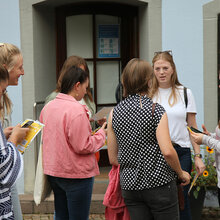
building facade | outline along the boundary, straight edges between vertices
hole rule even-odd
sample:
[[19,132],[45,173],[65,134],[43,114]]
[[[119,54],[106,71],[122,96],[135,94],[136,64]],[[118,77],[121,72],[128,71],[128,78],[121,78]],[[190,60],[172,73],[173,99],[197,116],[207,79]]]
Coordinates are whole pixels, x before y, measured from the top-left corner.
[[[180,82],[193,91],[197,106],[197,120],[199,129],[204,122],[210,130],[214,129],[217,123],[219,115],[218,110],[218,99],[219,43],[219,22],[220,4],[218,0],[197,0],[193,1],[159,0],[116,0],[112,1],[72,0],[4,0],[2,4],[3,9],[0,18],[1,29],[0,42],[14,43],[21,48],[24,58],[25,75],[18,87],[9,87],[9,94],[14,104],[13,119],[13,124],[20,122],[24,119],[38,117],[41,108],[40,104],[50,92],[54,90],[61,66],[67,57],[74,54],[84,57],[87,61],[90,71],[90,82],[97,108],[116,104],[115,95],[115,90],[120,80],[120,75],[128,60],[134,57],[139,57],[151,62],[155,51],[172,50]],[[36,163],[37,146],[33,143],[31,147],[26,151],[24,157],[25,163],[24,174],[19,186],[19,192],[32,192],[34,183]],[[35,104],[36,116],[33,110]],[[12,13],[8,14],[9,9]]]

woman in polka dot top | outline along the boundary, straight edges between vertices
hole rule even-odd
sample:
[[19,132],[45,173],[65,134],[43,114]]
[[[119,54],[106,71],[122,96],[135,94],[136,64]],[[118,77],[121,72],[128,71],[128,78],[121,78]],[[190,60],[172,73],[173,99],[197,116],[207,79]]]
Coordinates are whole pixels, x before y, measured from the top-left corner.
[[148,96],[149,88],[149,84],[152,74],[152,68],[148,62],[135,58],[129,61],[122,74],[123,95],[126,98],[116,106],[110,116],[108,122],[108,153],[110,162],[113,166],[120,164],[120,183],[124,200],[130,214],[131,220],[158,219],[166,219],[173,220],[179,219],[178,201],[176,183],[176,173],[184,186],[190,182],[190,175],[181,169],[177,154],[173,147],[170,139],[166,112],[162,106],[158,104],[153,104],[153,102]]

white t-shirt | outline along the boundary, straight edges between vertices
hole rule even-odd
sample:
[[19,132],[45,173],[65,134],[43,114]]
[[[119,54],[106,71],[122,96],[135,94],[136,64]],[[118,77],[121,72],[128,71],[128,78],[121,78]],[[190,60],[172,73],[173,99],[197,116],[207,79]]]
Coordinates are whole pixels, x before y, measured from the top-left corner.
[[[196,113],[196,107],[194,97],[190,89],[187,89],[188,104],[186,109],[185,105],[184,94],[183,86],[178,86],[176,90],[177,97],[177,101],[175,105],[171,106],[170,106],[168,102],[170,94],[171,94],[172,88],[165,89],[159,88],[157,96],[154,96],[153,101],[158,103],[162,105],[165,108],[168,118],[169,131],[172,142],[174,142],[182,147],[189,148],[191,147],[191,144],[189,134],[187,129],[186,114],[187,113]],[[172,99],[171,102],[172,104]]]

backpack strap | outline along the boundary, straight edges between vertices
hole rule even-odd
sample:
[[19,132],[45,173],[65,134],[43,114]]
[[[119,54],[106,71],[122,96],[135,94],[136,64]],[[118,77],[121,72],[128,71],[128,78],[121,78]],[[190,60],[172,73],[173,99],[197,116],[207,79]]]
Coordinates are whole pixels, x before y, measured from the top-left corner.
[[184,95],[185,105],[186,109],[188,105],[188,98],[187,93],[187,89],[188,88],[184,87]]
[[[187,89],[188,88],[184,87],[184,96],[185,106],[187,110],[188,102]],[[187,120],[187,112],[186,114],[186,122]]]

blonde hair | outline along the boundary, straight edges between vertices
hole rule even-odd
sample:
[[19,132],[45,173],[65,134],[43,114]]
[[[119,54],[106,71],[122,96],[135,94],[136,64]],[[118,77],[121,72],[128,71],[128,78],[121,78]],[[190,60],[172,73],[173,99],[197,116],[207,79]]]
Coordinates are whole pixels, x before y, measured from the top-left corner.
[[[0,65],[2,65],[6,67],[9,73],[13,68],[15,64],[16,61],[15,56],[17,56],[21,55],[21,52],[19,48],[12,44],[6,43],[0,43]],[[10,114],[12,109],[12,103],[10,99],[7,94],[3,94],[2,102],[4,107],[3,106],[3,110],[1,112],[1,117],[4,117],[5,112],[4,110],[6,109],[7,114]]]
[[[168,99],[168,102],[170,106],[173,106],[177,101],[177,97],[176,90],[177,86],[183,85],[179,82],[178,78],[175,63],[174,63],[172,55],[169,52],[165,51],[163,52],[156,53],[152,61],[153,67],[154,67],[155,62],[157,62],[159,60],[163,60],[169,62],[173,70],[173,74],[171,76],[171,84],[172,90],[170,95]],[[156,74],[153,74],[151,88],[150,95],[149,95],[152,99],[156,94],[157,96],[158,92],[159,84],[157,79],[155,75]],[[173,99],[173,101],[171,104],[171,100]]]
[[[2,98],[0,104],[0,116],[3,123],[4,119],[3,121],[4,117],[5,108],[7,109],[8,106],[5,104],[9,102],[5,101],[7,100],[7,94],[5,93],[3,93]],[[9,80],[9,75],[8,71],[4,66],[0,65],[0,82],[4,82],[5,80],[5,82]]]

